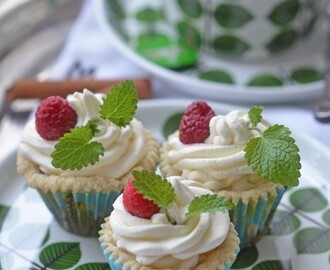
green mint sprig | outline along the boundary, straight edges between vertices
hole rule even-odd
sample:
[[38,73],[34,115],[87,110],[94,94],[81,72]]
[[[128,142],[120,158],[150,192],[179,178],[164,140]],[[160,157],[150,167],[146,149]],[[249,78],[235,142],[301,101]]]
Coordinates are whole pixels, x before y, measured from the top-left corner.
[[250,119],[253,127],[256,127],[259,122],[261,122],[262,118],[262,113],[264,108],[261,106],[255,106],[251,108],[248,113]]
[[230,202],[223,197],[221,197],[215,194],[206,194],[197,197],[193,199],[190,203],[188,207],[188,212],[186,215],[190,218],[200,214],[204,212],[211,212],[222,211],[231,210],[233,206]]
[[52,161],[52,165],[56,168],[60,168],[64,170],[70,170],[79,169],[90,164],[94,164],[98,161],[100,156],[104,155],[104,149],[102,144],[95,141],[91,141],[96,131],[98,131],[95,123],[89,122],[85,126],[77,127],[71,130],[63,136],[55,146],[55,150],[51,153]]
[[[133,174],[135,181],[133,181],[133,184],[136,188],[145,198],[151,200],[156,204],[163,209],[169,220],[170,220],[167,209],[171,203],[175,202],[175,191],[173,187],[169,181],[154,173],[155,172],[141,171],[134,171]],[[188,207],[188,211],[186,215],[188,219],[198,215],[203,212],[212,212],[229,210],[232,208],[232,204],[226,200],[226,199],[215,194],[205,194],[207,195],[198,196],[193,199],[190,203]]]
[[[79,170],[84,167],[95,164],[99,159],[99,157],[104,155],[104,149],[102,144],[96,141],[91,141],[94,136],[99,130],[96,123],[90,121],[87,125],[73,128],[63,136],[55,146],[55,148],[51,155],[52,159],[52,165],[56,168],[60,168],[63,170]],[[104,99],[103,103],[100,107],[100,114],[101,118],[107,119],[120,127],[123,127],[130,123],[134,116],[137,108],[138,96],[133,81],[125,81],[114,86]]]
[[161,208],[166,209],[170,204],[174,202],[175,198],[175,194],[174,189],[170,183],[166,179],[162,179],[161,176],[154,174],[156,173],[145,171],[134,171],[133,174],[135,181],[133,181],[133,184],[140,193],[142,193],[145,198],[151,200]]
[[[294,139],[290,137],[291,133],[289,129],[282,125],[271,125],[258,137],[251,138],[244,149],[246,158],[249,166],[260,176],[266,180],[286,186],[297,186],[299,183],[298,179],[301,176],[300,171],[301,166],[300,162],[299,149],[295,143]],[[251,120],[253,126],[255,126],[263,119],[258,117],[256,113]],[[250,111],[251,115],[257,111],[254,106]]]
[[105,97],[101,106],[100,112],[100,116],[105,119],[109,120],[118,126],[123,127],[130,123],[134,116],[135,112],[137,108],[138,97],[136,89],[134,85],[133,81],[129,81],[127,80],[113,87],[111,91],[107,93],[106,97]]

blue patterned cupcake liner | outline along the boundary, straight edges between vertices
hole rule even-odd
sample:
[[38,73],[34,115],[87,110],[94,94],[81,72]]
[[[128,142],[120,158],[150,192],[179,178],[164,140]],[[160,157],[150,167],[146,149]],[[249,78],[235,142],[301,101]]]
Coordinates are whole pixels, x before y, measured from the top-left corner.
[[[104,223],[100,226],[102,228],[99,232],[99,236],[100,246],[109,265],[112,270],[121,270],[123,269],[128,270],[139,269],[152,270],[156,268],[148,266],[142,266],[135,260],[135,256],[124,249],[116,246],[116,242],[113,237],[113,233],[110,225],[109,218],[106,218]],[[195,267],[190,270],[196,269],[200,270],[205,269],[229,270],[236,259],[237,256],[240,251],[239,244],[239,239],[232,223],[231,224],[230,229],[224,242],[217,248],[206,253],[200,255],[200,263]]]
[[60,226],[71,233],[83,236],[97,236],[100,229],[100,225],[104,222],[104,218],[110,215],[113,209],[112,204],[121,193],[117,191],[109,192],[79,192],[75,193],[69,192],[50,192],[45,193],[40,190],[38,190],[43,200],[50,211],[54,216]]
[[[240,246],[241,250],[256,243],[263,235],[267,234],[274,214],[281,199],[286,189],[285,187],[281,186],[276,186],[269,191],[265,194],[260,196],[252,196],[248,199],[244,199],[234,200],[229,198],[225,195],[234,205],[233,209],[229,211],[230,218],[234,225],[240,239]],[[224,193],[219,192],[220,196]]]

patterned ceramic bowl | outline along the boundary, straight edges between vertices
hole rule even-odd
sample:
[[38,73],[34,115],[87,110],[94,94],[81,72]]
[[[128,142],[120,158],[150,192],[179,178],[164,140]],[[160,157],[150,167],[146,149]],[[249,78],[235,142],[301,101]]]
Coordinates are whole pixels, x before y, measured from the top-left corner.
[[192,0],[188,1],[182,0],[169,0],[167,6],[166,15],[177,32],[187,43],[214,55],[245,59],[259,59],[271,56],[280,53],[289,51],[302,45],[309,39],[315,36],[320,29],[321,19],[327,0],[274,0],[270,1],[264,0]]

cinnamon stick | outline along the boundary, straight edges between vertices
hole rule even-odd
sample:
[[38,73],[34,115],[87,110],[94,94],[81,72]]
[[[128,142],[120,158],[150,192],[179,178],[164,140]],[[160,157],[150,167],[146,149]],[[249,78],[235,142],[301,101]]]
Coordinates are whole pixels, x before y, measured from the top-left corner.
[[[8,103],[16,99],[24,98],[36,98],[43,99],[49,96],[56,95],[66,97],[67,95],[77,91],[81,92],[85,87],[91,91],[96,93],[98,92],[103,93],[107,92],[115,85],[123,81],[118,79],[114,80],[106,80],[84,79],[70,79],[58,81],[43,81],[41,82],[35,79],[22,79],[15,81],[11,88],[7,90],[6,96]],[[137,88],[138,95],[140,99],[147,99],[151,97],[151,89],[150,80],[143,78],[137,78],[132,80]]]

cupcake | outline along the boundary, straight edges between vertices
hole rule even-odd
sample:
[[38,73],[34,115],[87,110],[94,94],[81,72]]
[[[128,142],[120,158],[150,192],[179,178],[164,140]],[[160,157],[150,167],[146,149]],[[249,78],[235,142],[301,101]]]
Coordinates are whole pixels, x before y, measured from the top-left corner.
[[142,269],[146,270],[157,269],[230,269],[239,251],[239,239],[233,225],[230,220],[227,208],[231,206],[227,200],[214,194],[201,184],[178,176],[169,177],[164,179],[152,172],[133,172],[134,178],[128,182],[122,195],[117,198],[114,204],[114,210],[101,227],[99,240],[106,258],[112,270],[131,269]]
[[17,153],[17,170],[24,178],[29,186],[37,190],[59,224],[68,231],[83,236],[96,236],[100,225],[112,210],[112,203],[122,192],[128,179],[132,177],[132,172],[142,170],[152,170],[156,168],[159,158],[159,145],[156,138],[134,116],[138,100],[136,90],[132,81],[126,81],[117,85],[106,95],[93,93],[87,89],[68,95],[66,99],[56,96],[52,96],[42,101],[36,111],[35,115],[26,125]]
[[290,134],[289,129],[281,125],[271,125],[262,118],[263,107],[257,106],[253,107],[248,111],[234,110],[225,115],[216,115],[208,104],[204,102],[194,102],[188,107],[181,120],[179,129],[169,136],[162,146],[160,152],[161,157],[160,166],[162,173],[166,176],[178,175],[201,183],[217,194],[224,197],[232,203],[233,207],[230,211],[230,217],[240,238],[242,249],[255,243],[263,235],[267,233],[274,213],[286,189],[291,186],[297,186],[299,182],[301,164],[300,163],[299,150]]

